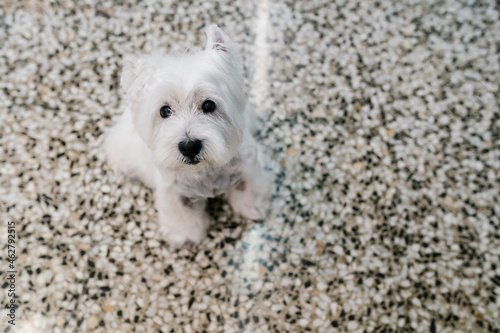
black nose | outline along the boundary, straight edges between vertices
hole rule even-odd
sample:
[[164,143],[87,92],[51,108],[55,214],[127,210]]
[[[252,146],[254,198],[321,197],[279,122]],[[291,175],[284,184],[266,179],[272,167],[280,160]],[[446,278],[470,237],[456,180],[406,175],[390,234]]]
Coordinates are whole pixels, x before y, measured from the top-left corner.
[[202,143],[201,140],[197,139],[190,139],[185,141],[181,141],[178,145],[178,147],[181,153],[192,160],[196,157],[200,151],[202,147]]

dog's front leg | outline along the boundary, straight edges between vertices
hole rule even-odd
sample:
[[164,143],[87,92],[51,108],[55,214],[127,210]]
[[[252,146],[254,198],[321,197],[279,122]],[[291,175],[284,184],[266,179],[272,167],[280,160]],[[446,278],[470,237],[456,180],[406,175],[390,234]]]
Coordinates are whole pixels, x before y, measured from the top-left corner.
[[260,220],[265,218],[271,206],[272,178],[263,168],[259,162],[255,154],[249,154],[243,161],[243,168],[241,180],[237,185],[229,189],[227,193],[228,200],[234,211],[246,218],[253,220]]
[[206,200],[202,199],[193,199],[182,196],[169,188],[158,188],[156,191],[156,207],[158,211],[159,217],[158,225],[159,231],[164,239],[173,247],[178,247],[188,243],[198,244],[206,235],[207,229],[211,221],[205,211]]

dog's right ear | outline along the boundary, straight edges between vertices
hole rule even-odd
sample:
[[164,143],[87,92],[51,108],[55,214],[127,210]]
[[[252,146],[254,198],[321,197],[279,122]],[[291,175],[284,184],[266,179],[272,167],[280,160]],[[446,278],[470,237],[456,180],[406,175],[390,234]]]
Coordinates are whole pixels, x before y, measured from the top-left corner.
[[125,91],[128,91],[133,81],[137,78],[138,74],[138,59],[137,57],[127,56],[124,60],[123,70],[122,71],[120,84],[121,84]]
[[221,54],[229,54],[234,61],[241,62],[241,56],[237,46],[217,25],[211,23],[205,30],[207,37],[206,50],[214,50]]

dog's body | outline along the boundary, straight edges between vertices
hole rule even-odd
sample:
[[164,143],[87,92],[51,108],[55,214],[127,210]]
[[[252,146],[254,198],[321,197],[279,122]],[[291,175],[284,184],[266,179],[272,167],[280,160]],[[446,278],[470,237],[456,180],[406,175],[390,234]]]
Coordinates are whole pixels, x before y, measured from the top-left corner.
[[241,57],[235,44],[216,26],[212,25],[207,30],[208,42],[204,51],[179,57],[165,56],[146,56],[125,62],[121,83],[127,94],[128,105],[122,117],[106,136],[105,149],[110,165],[118,172],[139,179],[155,190],[155,199],[159,217],[159,229],[170,244],[178,246],[188,242],[197,243],[205,237],[210,220],[205,211],[206,199],[225,193],[234,211],[249,219],[263,219],[270,206],[271,181],[257,159],[257,148],[251,132],[253,115],[247,106],[241,66]]

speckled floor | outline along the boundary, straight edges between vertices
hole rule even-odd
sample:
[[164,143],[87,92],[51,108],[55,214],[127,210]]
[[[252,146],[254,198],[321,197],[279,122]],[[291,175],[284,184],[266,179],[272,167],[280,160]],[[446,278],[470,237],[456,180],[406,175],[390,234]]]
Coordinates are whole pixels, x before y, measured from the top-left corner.
[[[12,332],[391,332],[498,332],[500,328],[500,117],[499,10],[494,1],[274,1],[200,2],[120,1],[113,6],[110,1],[47,2],[5,0],[0,5],[0,183],[2,304],[0,330]],[[151,190],[139,183],[122,181],[108,170],[101,149],[102,133],[120,111],[119,73],[123,55],[163,49],[178,52],[204,43],[203,26],[217,22],[240,46],[244,57],[250,98],[268,118],[258,137],[271,160],[269,166],[276,175],[276,195],[271,216],[261,224],[235,218],[226,202],[213,200],[210,207],[215,221],[206,240],[197,248],[172,251],[158,238]],[[7,221],[17,222],[16,299],[19,306],[15,326],[7,324]]]

